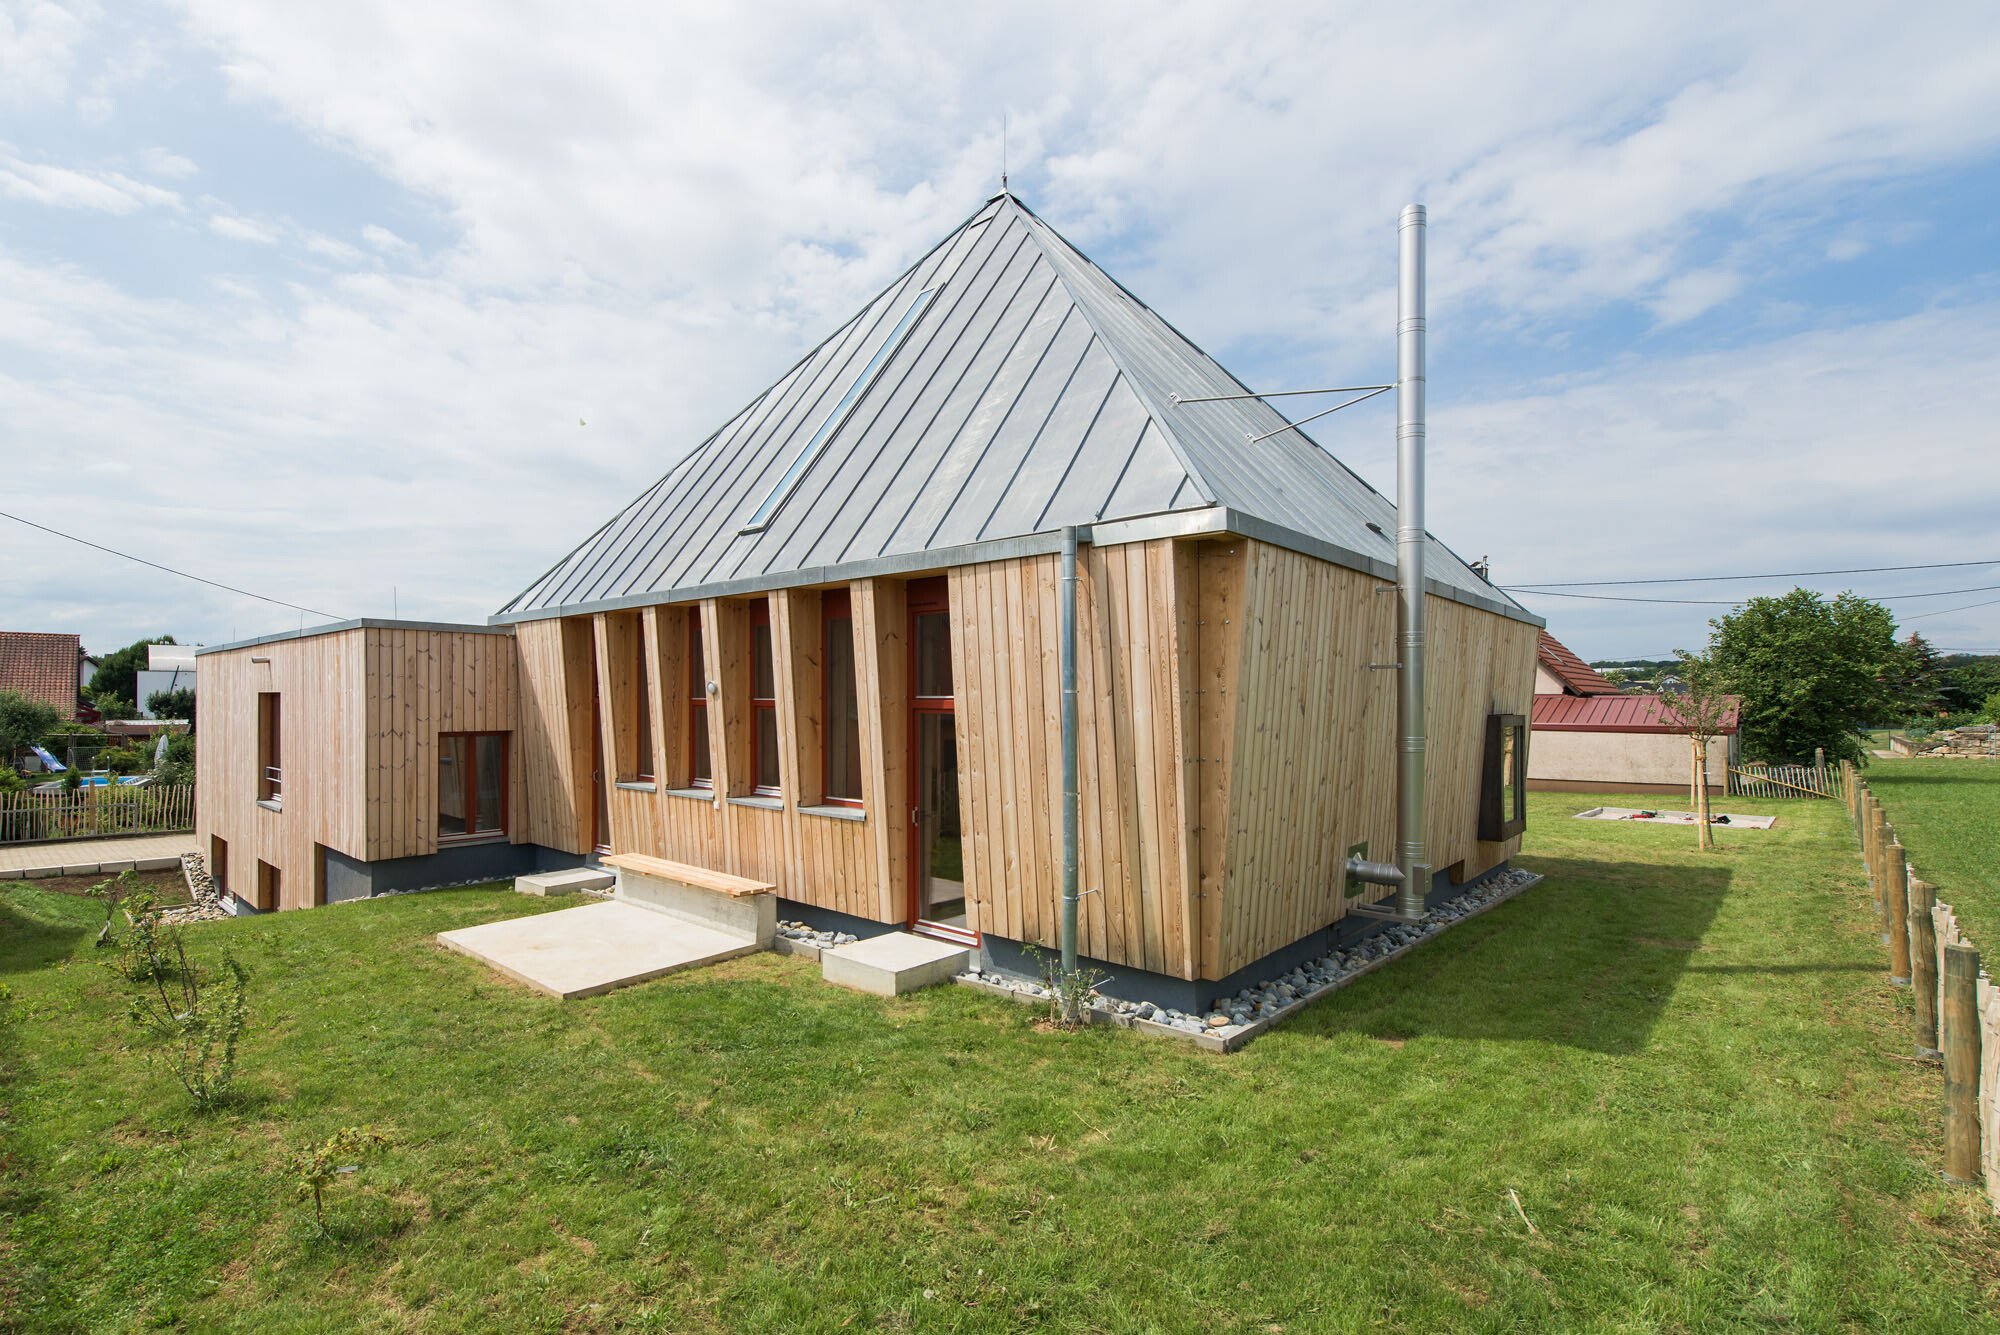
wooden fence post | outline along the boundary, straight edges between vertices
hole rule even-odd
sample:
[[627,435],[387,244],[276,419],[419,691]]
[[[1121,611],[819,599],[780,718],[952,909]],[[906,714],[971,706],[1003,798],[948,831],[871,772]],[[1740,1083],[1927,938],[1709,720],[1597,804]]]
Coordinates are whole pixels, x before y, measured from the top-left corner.
[[1911,963],[1911,983],[1914,993],[1914,1028],[1918,1056],[1940,1057],[1938,1026],[1939,984],[1938,954],[1933,910],[1936,901],[1933,887],[1921,878],[1911,877],[1909,881],[1909,903],[1908,908]]
[[1977,996],[1980,956],[1975,948],[1954,942],[1944,949],[1941,1022],[1945,1096],[1945,1177],[1951,1181],[1970,1184],[1980,1180],[1981,1131],[1978,1106],[1981,1043]]
[[1878,810],[1875,831],[1872,872],[1880,932],[1884,944],[1889,944],[1890,914],[1889,904],[1890,870],[1890,851],[1895,837],[1893,829]]
[[1912,978],[1911,952],[1909,938],[1909,904],[1908,867],[1903,846],[1893,838],[1887,848],[1886,867],[1887,871],[1885,899],[1887,907],[1892,985],[1909,985]]

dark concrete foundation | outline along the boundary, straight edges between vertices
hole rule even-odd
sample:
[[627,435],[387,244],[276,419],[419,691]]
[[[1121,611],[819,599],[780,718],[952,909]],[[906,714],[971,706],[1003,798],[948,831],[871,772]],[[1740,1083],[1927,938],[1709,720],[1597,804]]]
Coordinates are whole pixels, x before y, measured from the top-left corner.
[[380,895],[508,880],[522,874],[565,869],[585,864],[582,857],[535,845],[492,842],[442,846],[435,854],[365,863],[329,848],[323,849],[325,864],[325,899],[330,904]]
[[[1375,919],[1351,915],[1267,955],[1220,980],[1191,980],[1081,957],[1078,966],[1095,970],[1104,976],[1096,988],[1102,995],[1132,1001],[1150,1001],[1159,1006],[1191,1013],[1206,1011],[1214,1001],[1286,973],[1300,964],[1362,941],[1390,925]],[[1022,943],[986,933],[980,943],[982,969],[1039,980],[1043,969]],[[1447,870],[1437,870],[1425,903],[1433,908],[1508,870],[1505,861],[1468,881],[1453,884]],[[1037,947],[1044,960],[1054,964],[1058,952]]]

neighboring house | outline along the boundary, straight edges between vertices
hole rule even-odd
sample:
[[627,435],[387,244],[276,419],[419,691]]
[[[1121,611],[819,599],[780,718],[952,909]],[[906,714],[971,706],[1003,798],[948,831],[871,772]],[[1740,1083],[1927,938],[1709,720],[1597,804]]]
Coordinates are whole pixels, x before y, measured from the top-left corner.
[[148,702],[153,694],[163,691],[195,688],[197,674],[196,657],[198,645],[148,645],[148,666],[137,673],[136,706],[142,718],[154,718]]
[[[274,909],[576,863],[606,851],[647,853],[776,884],[785,916],[865,934],[906,928],[980,946],[999,967],[1020,967],[1022,945],[1057,946],[1063,844],[1058,659],[1063,529],[1078,526],[1081,956],[1110,972],[1109,990],[1199,1005],[1324,949],[1358,903],[1390,892],[1347,882],[1349,854],[1395,855],[1396,673],[1370,670],[1396,658],[1395,507],[1259,400],[1183,404],[1179,398],[1244,394],[1239,382],[1003,192],[482,627],[354,621],[200,651],[202,835],[216,876],[243,902]],[[1428,546],[1428,853],[1439,891],[1498,871],[1517,849],[1523,811],[1509,763],[1525,743],[1539,622],[1434,540]]]
[[[1692,795],[1693,756],[1690,738],[1663,720],[1658,694],[1625,694],[1544,630],[1540,635],[1528,770],[1530,788],[1540,790],[1675,793]],[[1737,763],[1737,720],[1733,711],[1708,749],[1706,783],[1712,794],[1726,791],[1728,766]]]
[[82,650],[78,634],[0,631],[0,690],[17,692],[52,705],[64,721],[77,719],[79,690],[92,669]]

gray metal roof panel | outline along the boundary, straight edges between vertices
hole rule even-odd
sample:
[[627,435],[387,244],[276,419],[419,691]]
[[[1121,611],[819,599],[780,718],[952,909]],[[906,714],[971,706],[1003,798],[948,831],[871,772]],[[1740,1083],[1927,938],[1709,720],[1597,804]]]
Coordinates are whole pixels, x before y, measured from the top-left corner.
[[[1242,384],[1011,196],[1002,194],[981,209],[583,544],[502,610],[510,618],[636,598],[657,600],[866,562],[1027,536],[1055,527],[1222,505],[1372,563],[1394,561],[1394,506],[1262,400],[1180,405],[1173,397],[1237,393]],[[806,450],[926,286],[937,295],[881,364],[761,530],[744,533],[744,524]],[[1528,616],[1433,538],[1429,574],[1437,584]]]

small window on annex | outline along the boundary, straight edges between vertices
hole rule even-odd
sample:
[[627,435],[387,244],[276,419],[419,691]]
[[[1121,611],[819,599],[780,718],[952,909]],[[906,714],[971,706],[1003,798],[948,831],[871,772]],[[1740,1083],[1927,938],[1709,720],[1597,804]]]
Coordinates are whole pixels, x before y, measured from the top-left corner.
[[1518,714],[1491,714],[1487,721],[1479,819],[1479,839],[1487,841],[1504,841],[1523,833],[1526,823],[1526,777],[1529,731],[1526,717]]
[[257,723],[258,729],[258,771],[257,800],[274,805],[282,802],[282,734],[281,696],[275,692],[263,692],[258,695]]
[[831,805],[862,806],[862,760],[854,643],[854,624],[849,593],[842,591],[826,593],[821,603],[824,641],[823,714],[825,729],[823,799]]
[[754,792],[775,797],[781,793],[780,739],[777,723],[775,658],[769,598],[758,598],[750,606],[750,747]]
[[507,735],[503,733],[448,733],[439,735],[438,836],[441,841],[505,834],[507,824]]

